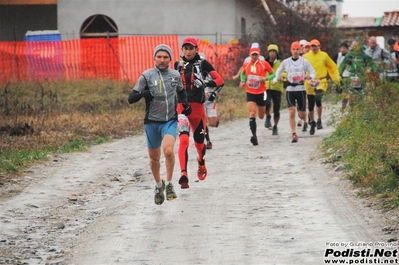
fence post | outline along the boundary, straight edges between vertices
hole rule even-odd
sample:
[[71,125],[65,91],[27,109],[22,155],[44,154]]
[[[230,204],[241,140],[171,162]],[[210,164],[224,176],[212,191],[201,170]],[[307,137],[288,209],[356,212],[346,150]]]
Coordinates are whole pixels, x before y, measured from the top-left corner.
[[10,83],[10,82],[9,80],[6,86],[5,85],[4,94],[4,109],[5,107],[4,113],[7,117],[10,113],[8,101],[8,87]]

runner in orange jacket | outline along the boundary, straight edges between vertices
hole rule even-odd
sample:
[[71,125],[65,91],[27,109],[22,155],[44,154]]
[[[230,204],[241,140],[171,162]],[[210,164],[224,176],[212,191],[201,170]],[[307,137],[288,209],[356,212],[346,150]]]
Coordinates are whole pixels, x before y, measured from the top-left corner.
[[[251,60],[248,62],[244,62],[242,69],[243,69],[240,78],[241,81],[240,86],[241,88],[246,87],[246,94],[247,104],[249,112],[249,123],[252,134],[252,136],[250,140],[253,145],[258,145],[258,141],[256,133],[256,113],[258,107],[258,116],[261,120],[265,116],[266,96],[266,80],[270,80],[274,78],[275,75],[272,68],[268,62],[259,59],[260,53],[260,49],[256,47],[250,48],[250,56]],[[270,75],[266,78],[267,71]]]

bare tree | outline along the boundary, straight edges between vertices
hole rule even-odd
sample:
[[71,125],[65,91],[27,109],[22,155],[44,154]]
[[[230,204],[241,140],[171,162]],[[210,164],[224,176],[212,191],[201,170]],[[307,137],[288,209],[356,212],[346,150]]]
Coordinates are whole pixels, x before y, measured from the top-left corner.
[[[256,36],[256,40],[251,36],[247,36],[242,41],[241,45],[247,45],[254,40],[267,45],[272,43],[277,44],[280,48],[280,52],[283,58],[290,56],[290,44],[294,41],[304,39],[309,41],[312,39],[318,39],[321,43],[322,50],[330,54],[337,53],[341,37],[335,27],[335,16],[329,12],[324,8],[320,6],[309,5],[306,3],[292,3],[289,7],[277,0],[266,0],[260,2],[257,8],[258,14],[261,18],[261,24],[262,32]],[[268,8],[265,10],[265,2]],[[266,49],[265,45],[261,48]]]

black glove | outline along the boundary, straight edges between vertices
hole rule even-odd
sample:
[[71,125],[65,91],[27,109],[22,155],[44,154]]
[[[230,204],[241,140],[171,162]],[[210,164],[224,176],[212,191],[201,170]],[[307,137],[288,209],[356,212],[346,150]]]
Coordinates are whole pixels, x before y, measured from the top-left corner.
[[189,116],[191,114],[192,110],[191,106],[187,103],[183,103],[184,110],[183,108],[182,114],[187,115],[185,116]]
[[141,92],[142,98],[143,96],[146,100],[147,101],[151,101],[154,97],[152,93],[148,90],[143,90],[145,91]]
[[208,97],[208,101],[213,102],[215,99],[217,95],[215,92],[210,92]]
[[194,82],[194,86],[197,88],[202,88],[202,89],[206,87],[207,85],[207,81],[204,81],[200,79],[195,79]]
[[341,79],[339,84],[337,85],[335,85],[335,91],[337,94],[341,94],[343,91],[344,84],[342,80],[343,77],[341,75]]

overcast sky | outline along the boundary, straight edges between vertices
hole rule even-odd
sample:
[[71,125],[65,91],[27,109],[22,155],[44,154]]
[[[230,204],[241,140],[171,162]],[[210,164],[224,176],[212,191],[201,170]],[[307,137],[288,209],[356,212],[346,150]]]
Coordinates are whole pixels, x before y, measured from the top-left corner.
[[343,14],[347,14],[351,17],[383,17],[384,12],[391,11],[399,11],[399,0],[343,0]]

